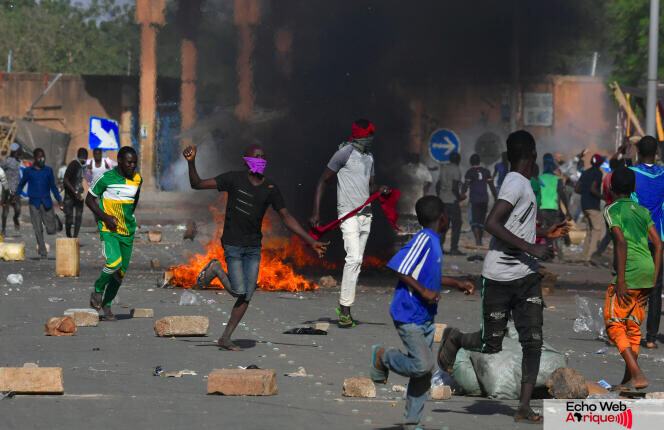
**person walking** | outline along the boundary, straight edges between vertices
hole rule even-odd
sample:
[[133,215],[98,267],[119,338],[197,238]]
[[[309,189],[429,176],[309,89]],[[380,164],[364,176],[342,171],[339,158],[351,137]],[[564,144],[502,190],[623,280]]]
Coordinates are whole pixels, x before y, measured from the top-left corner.
[[[564,186],[562,180],[554,174],[556,167],[552,153],[546,153],[543,157],[543,174],[539,175],[539,181],[541,184],[541,202],[539,205],[540,219],[539,219],[541,227],[548,228],[564,220],[563,219],[561,206],[568,207],[564,190]],[[548,245],[555,247],[556,254],[559,261],[564,260],[563,245],[563,239],[556,239],[554,240],[547,240]]]
[[14,227],[16,231],[20,231],[20,216],[21,212],[20,197],[15,192],[20,181],[20,170],[21,164],[20,160],[23,154],[22,147],[15,142],[10,145],[10,155],[0,163],[0,167],[4,170],[7,181],[7,187],[0,196],[0,202],[2,205],[2,216],[1,235],[6,236],[6,224],[10,208],[13,208],[14,215],[13,217]]
[[602,158],[598,153],[591,157],[591,168],[584,170],[575,188],[575,192],[581,195],[581,208],[583,212],[586,224],[586,234],[583,247],[583,261],[585,265],[594,265],[591,259],[593,253],[602,237],[605,222],[604,222],[600,209],[600,205],[602,197],[601,191],[602,173],[600,169]]
[[477,247],[482,245],[482,238],[489,200],[487,189],[487,185],[491,191],[492,195],[495,200],[497,193],[493,182],[493,178],[488,170],[480,165],[481,162],[479,154],[472,154],[469,160],[472,167],[466,171],[462,194],[466,194],[467,190],[470,189],[469,197],[470,205],[470,219],[471,227]]
[[[312,227],[318,227],[320,222],[320,206],[327,182],[337,177],[337,208],[338,218],[341,218],[364,204],[372,194],[380,189],[385,196],[391,191],[386,187],[375,186],[374,158],[370,149],[374,139],[375,126],[367,119],[358,119],[352,124],[351,139],[340,144],[338,149],[331,158],[318,181],[314,198],[313,213],[309,221]],[[351,308],[354,304],[357,282],[361,269],[365,247],[371,230],[372,214],[371,208],[369,204],[356,214],[342,222],[341,228],[346,254],[340,291],[339,306],[335,310],[338,316],[338,327],[343,328],[350,328],[356,325],[351,313]]]
[[51,235],[55,234],[58,228],[59,222],[53,208],[53,203],[51,197],[51,192],[56,199],[61,210],[63,210],[62,199],[56,185],[52,168],[46,165],[45,151],[40,148],[36,148],[33,152],[34,160],[34,164],[26,169],[14,193],[19,196],[26,184],[28,185],[28,191],[30,216],[38,247],[38,253],[41,259],[47,258],[47,251],[44,239],[43,232],[45,226],[47,234]]
[[[68,238],[78,237],[82,221],[83,205],[84,201],[83,190],[83,179],[84,167],[87,160],[88,152],[86,148],[79,148],[76,159],[72,160],[65,171],[63,181],[65,196],[64,202],[65,224],[65,231]],[[72,234],[72,225],[74,229]]]
[[[453,152],[450,156],[449,163],[440,164],[440,171],[438,175],[437,194],[443,203],[445,213],[448,217],[451,231],[451,239],[449,255],[457,255],[462,256],[466,254],[461,252],[458,247],[462,223],[460,203],[467,197],[460,192],[461,182],[461,172],[459,166],[461,159],[459,152]],[[444,245],[447,229],[441,233],[441,247]]]

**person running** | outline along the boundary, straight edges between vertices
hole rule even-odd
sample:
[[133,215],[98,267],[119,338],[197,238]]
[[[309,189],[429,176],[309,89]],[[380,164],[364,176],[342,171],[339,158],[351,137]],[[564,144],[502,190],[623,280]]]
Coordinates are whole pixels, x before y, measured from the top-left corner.
[[[561,206],[568,207],[563,183],[561,179],[554,174],[556,167],[552,153],[548,153],[543,155],[543,174],[539,175],[539,181],[541,185],[541,203],[539,204],[540,224],[545,229],[557,224],[563,220],[562,211]],[[556,254],[559,261],[563,260],[563,239],[547,240],[547,242],[550,246],[555,245]]]
[[[83,177],[84,167],[87,160],[88,152],[86,148],[79,148],[77,154],[77,158],[71,161],[66,170],[63,181],[65,194],[64,204],[65,222],[65,230],[67,237],[78,237],[82,221],[83,207]],[[72,225],[74,229],[72,236]]]
[[509,163],[507,157],[507,152],[503,151],[501,154],[501,161],[495,164],[494,169],[493,176],[492,176],[496,184],[496,188],[499,192],[499,190],[509,169]]
[[45,153],[43,149],[37,147],[33,152],[34,160],[34,164],[24,170],[24,173],[15,191],[15,195],[20,195],[26,184],[28,185],[28,191],[30,214],[31,221],[35,233],[38,249],[39,256],[43,259],[47,258],[47,251],[43,235],[45,225],[47,234],[51,235],[55,234],[59,223],[53,207],[53,203],[51,197],[51,192],[59,204],[60,209],[63,209],[62,203],[62,199],[55,183],[53,171],[46,163]]
[[104,155],[101,149],[97,148],[93,150],[93,158],[87,160],[85,167],[84,178],[88,184],[92,184],[97,178],[115,167],[117,163]]
[[[320,220],[320,206],[327,182],[337,176],[337,208],[338,218],[341,218],[355,209],[363,205],[372,194],[380,189],[385,196],[391,191],[386,187],[376,187],[374,180],[374,159],[370,149],[374,138],[375,126],[367,119],[358,119],[352,125],[351,138],[341,144],[328,163],[317,183],[313,207],[313,213],[309,220],[312,227],[318,227]],[[346,254],[340,291],[339,306],[335,310],[338,315],[338,327],[343,328],[350,328],[356,325],[351,314],[351,308],[354,304],[356,287],[362,264],[364,251],[371,229],[372,216],[371,205],[368,205],[355,215],[343,221],[341,229]]]
[[593,253],[597,248],[598,243],[601,239],[604,226],[604,222],[600,210],[602,173],[600,169],[602,162],[602,157],[598,154],[594,154],[591,159],[591,168],[584,170],[575,188],[575,192],[581,195],[581,208],[583,212],[586,224],[586,234],[583,247],[583,260],[586,265],[594,264],[591,259]]
[[[639,164],[631,168],[635,172],[636,190],[632,196],[637,203],[649,210],[653,221],[661,238],[664,234],[664,166],[655,164],[658,145],[657,140],[651,136],[644,136],[637,144]],[[662,302],[661,298],[662,292],[662,272],[660,271],[656,282],[649,298],[646,334],[646,348],[657,348],[656,342],[660,326]],[[655,249],[651,247],[651,253]]]
[[14,226],[16,231],[20,231],[20,221],[19,221],[21,210],[20,198],[15,193],[20,180],[20,170],[21,164],[20,159],[23,154],[21,146],[15,142],[10,145],[10,155],[0,163],[0,167],[4,170],[7,180],[8,186],[0,196],[0,202],[2,205],[2,222],[1,235],[6,236],[6,223],[9,213],[10,207],[13,207],[14,214],[13,218]]
[[610,186],[615,201],[604,209],[604,217],[615,240],[617,259],[616,275],[606,293],[604,312],[607,336],[616,346],[625,363],[625,370],[621,389],[629,390],[646,388],[649,383],[637,362],[641,340],[641,324],[644,319],[648,300],[655,292],[652,286],[658,282],[662,259],[662,244],[659,233],[648,210],[630,198],[635,188],[635,172],[625,167],[620,167],[612,174]]
[[[461,211],[459,203],[467,197],[460,192],[461,180],[461,172],[459,166],[461,159],[459,152],[453,152],[450,156],[449,163],[440,165],[440,171],[438,175],[437,194],[443,203],[445,213],[449,220],[451,227],[451,241],[449,255],[465,255],[458,247],[462,224]],[[441,233],[441,247],[444,245],[447,229]]]
[[441,370],[450,372],[454,364],[458,349],[462,348],[489,353],[501,352],[509,315],[513,317],[523,351],[520,405],[514,417],[515,421],[540,421],[541,417],[530,409],[530,402],[539,370],[542,342],[543,306],[541,283],[537,260],[552,257],[553,252],[546,244],[535,244],[536,236],[552,238],[559,237],[567,233],[568,228],[565,222],[553,226],[547,230],[536,228],[536,199],[529,180],[537,156],[535,140],[530,133],[520,130],[510,134],[507,140],[507,150],[511,168],[506,177],[496,201],[487,219],[487,231],[494,236],[484,262],[482,273],[482,329],[473,333],[461,333],[458,329],[450,327],[445,330],[438,354],[438,362]]
[[94,214],[98,222],[102,244],[102,252],[105,258],[105,264],[99,277],[96,281],[90,299],[90,306],[95,309],[103,311],[102,318],[107,321],[116,321],[111,309],[111,303],[117,294],[128,269],[133,249],[133,244],[136,227],[136,220],[134,214],[140,195],[140,191],[143,180],[140,174],[136,173],[137,159],[136,151],[132,147],[124,146],[118,151],[118,166],[100,176],[92,183],[85,200],[86,205]]
[[448,222],[445,216],[443,202],[436,196],[426,196],[419,199],[416,204],[416,213],[418,221],[423,228],[391,259],[387,266],[394,271],[398,279],[390,311],[396,330],[406,349],[406,354],[396,349],[385,350],[382,345],[372,346],[371,369],[371,379],[377,383],[387,383],[389,370],[409,378],[404,416],[406,428],[415,428],[420,422],[431,383],[431,372],[434,365],[433,354],[431,350],[435,329],[434,320],[440,295],[441,285],[457,288],[467,294],[474,294],[474,285],[467,281],[460,281],[442,276],[443,251],[441,246],[440,233],[446,230]]
[[265,151],[258,145],[251,145],[244,152],[245,170],[227,172],[210,179],[200,179],[195,164],[197,145],[186,147],[182,154],[188,163],[189,179],[192,189],[215,189],[228,193],[225,214],[225,223],[221,240],[228,269],[228,275],[222,269],[216,273],[223,285],[231,285],[227,291],[237,299],[231,312],[230,318],[222,335],[218,340],[218,344],[221,348],[234,351],[241,349],[231,341],[232,334],[246,312],[257,285],[261,255],[262,223],[265,213],[270,206],[278,213],[285,226],[311,246],[321,258],[330,242],[322,243],[312,239],[285,207],[284,200],[278,186],[263,174],[266,166]]
[[471,168],[466,171],[462,194],[466,194],[466,191],[470,188],[469,198],[470,204],[470,219],[471,227],[475,240],[477,246],[481,246],[484,227],[489,199],[487,191],[488,186],[495,200],[497,193],[493,182],[493,178],[488,170],[480,165],[481,160],[479,154],[473,154],[470,158]]

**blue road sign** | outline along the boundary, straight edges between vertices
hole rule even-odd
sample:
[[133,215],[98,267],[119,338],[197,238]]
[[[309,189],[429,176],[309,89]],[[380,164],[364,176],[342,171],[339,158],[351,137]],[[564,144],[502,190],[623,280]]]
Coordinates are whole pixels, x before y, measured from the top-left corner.
[[120,149],[119,129],[117,122],[109,119],[95,117],[91,117],[89,127],[89,148],[91,149],[114,150]]
[[429,150],[431,157],[439,162],[449,162],[449,156],[454,152],[458,152],[460,145],[460,141],[456,134],[450,130],[442,128],[433,132],[430,138]]

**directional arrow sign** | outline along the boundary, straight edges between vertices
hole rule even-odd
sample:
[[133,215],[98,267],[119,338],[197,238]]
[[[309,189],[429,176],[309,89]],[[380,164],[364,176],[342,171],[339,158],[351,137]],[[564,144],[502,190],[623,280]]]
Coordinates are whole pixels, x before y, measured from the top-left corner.
[[459,151],[460,141],[456,134],[450,130],[446,129],[439,129],[433,132],[429,140],[429,149],[431,157],[440,162],[448,162],[451,153]]
[[89,149],[117,150],[120,148],[119,139],[119,128],[117,122],[109,119],[95,117],[91,117],[90,120]]

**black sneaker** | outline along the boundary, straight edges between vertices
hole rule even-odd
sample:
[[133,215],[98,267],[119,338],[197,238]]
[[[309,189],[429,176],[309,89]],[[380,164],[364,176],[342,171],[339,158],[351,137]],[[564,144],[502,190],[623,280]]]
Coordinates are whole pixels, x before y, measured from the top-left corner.
[[95,291],[94,290],[91,294],[90,299],[90,306],[96,310],[100,310],[102,307],[103,293],[99,293]]
[[340,305],[339,307],[335,308],[335,310],[338,315],[338,328],[351,328],[356,326],[356,324],[352,317],[350,313],[350,307]]
[[113,313],[112,313],[110,305],[106,305],[102,307],[103,313],[104,314],[100,317],[104,320],[107,321],[116,321],[117,319]]

